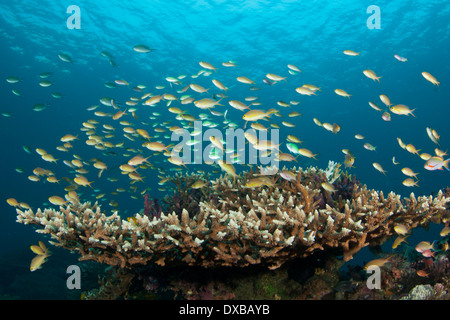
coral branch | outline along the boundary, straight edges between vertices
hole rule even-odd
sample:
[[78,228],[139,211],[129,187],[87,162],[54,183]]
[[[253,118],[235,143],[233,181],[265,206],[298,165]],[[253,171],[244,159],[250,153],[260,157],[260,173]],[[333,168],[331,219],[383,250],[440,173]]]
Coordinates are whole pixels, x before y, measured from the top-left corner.
[[[18,211],[17,222],[42,226],[37,232],[50,234],[54,240],[53,244],[79,253],[82,260],[94,260],[106,264],[128,268],[148,264],[201,266],[205,267],[236,266],[244,267],[253,264],[263,264],[272,269],[277,268],[290,259],[310,256],[318,250],[341,250],[345,261],[349,260],[363,247],[381,243],[394,234],[394,225],[401,223],[410,228],[427,225],[431,220],[435,222],[450,217],[446,206],[450,199],[440,192],[434,197],[417,197],[413,194],[405,200],[391,192],[386,198],[382,192],[368,189],[354,178],[340,173],[338,178],[330,170],[324,171],[316,168],[300,169],[293,168],[296,180],[270,179],[269,185],[251,188],[245,186],[245,181],[256,177],[254,172],[241,173],[244,181],[234,180],[226,176],[219,177],[200,190],[189,188],[194,181],[207,178],[197,174],[172,177],[175,187],[173,196],[165,200],[168,210],[162,211],[157,202],[146,197],[144,214],[136,214],[132,221],[123,220],[116,214],[109,216],[102,212],[97,204],[71,202],[67,207],[61,207],[59,211],[53,209]],[[320,185],[333,176],[336,192],[330,193]]]

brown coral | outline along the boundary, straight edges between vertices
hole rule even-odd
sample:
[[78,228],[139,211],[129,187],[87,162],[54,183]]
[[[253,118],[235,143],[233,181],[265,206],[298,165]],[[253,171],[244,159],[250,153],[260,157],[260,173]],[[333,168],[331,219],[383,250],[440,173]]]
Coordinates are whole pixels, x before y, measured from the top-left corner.
[[[379,244],[392,235],[394,224],[401,223],[411,228],[427,224],[432,218],[436,220],[449,215],[445,205],[450,201],[441,191],[434,197],[415,197],[413,193],[407,200],[391,192],[388,196],[359,184],[354,185],[350,197],[345,198],[338,192],[333,195],[321,187],[321,182],[328,181],[327,172],[316,168],[300,169],[293,168],[298,178],[294,181],[287,181],[280,178],[273,178],[273,187],[246,188],[242,182],[254,177],[254,172],[242,173],[243,178],[235,181],[227,176],[222,176],[212,181],[208,189],[199,193],[198,206],[193,214],[186,209],[191,207],[185,198],[181,213],[163,213],[159,219],[137,214],[134,222],[123,220],[116,214],[107,217],[97,205],[73,203],[59,211],[53,209],[37,210],[38,212],[17,210],[19,223],[40,225],[45,227],[37,232],[50,234],[56,241],[52,244],[80,253],[82,260],[93,260],[111,265],[117,265],[123,268],[154,263],[161,265],[170,264],[182,264],[207,267],[226,266],[246,266],[252,264],[264,264],[274,270],[291,258],[309,256],[317,250],[341,249],[345,262],[362,248],[370,244]],[[185,180],[185,189],[197,176],[176,176],[173,181]]]

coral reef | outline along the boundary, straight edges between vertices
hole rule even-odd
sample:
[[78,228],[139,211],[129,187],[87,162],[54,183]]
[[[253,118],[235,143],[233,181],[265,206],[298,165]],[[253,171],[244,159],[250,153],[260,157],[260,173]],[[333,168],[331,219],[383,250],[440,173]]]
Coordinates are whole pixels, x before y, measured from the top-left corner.
[[437,292],[431,285],[416,285],[410,292],[407,296],[401,298],[401,300],[426,300],[431,299],[436,296]]
[[[449,213],[446,206],[450,199],[440,192],[434,197],[414,196],[403,199],[392,192],[386,196],[381,192],[369,189],[354,178],[338,171],[339,167],[334,165],[334,172],[311,167],[307,169],[293,168],[296,179],[288,181],[277,175],[265,178],[271,182],[259,187],[248,187],[245,182],[258,176],[254,171],[243,172],[238,180],[226,175],[215,179],[201,188],[192,188],[192,183],[198,180],[208,181],[206,176],[197,174],[177,175],[169,180],[175,185],[174,194],[166,202],[167,210],[162,211],[159,218],[154,214],[137,214],[130,221],[124,220],[116,213],[109,216],[102,212],[99,204],[81,203],[70,197],[67,205],[54,209],[18,211],[17,222],[42,226],[37,232],[51,235],[54,245],[78,252],[81,260],[91,260],[123,268],[129,268],[150,264],[199,266],[208,268],[225,266],[242,267],[260,264],[274,270],[295,257],[304,258],[322,250],[341,254],[344,261],[348,261],[362,248],[369,245],[378,245],[394,234],[394,225],[401,223],[410,229],[447,218]],[[322,184],[337,176],[334,182],[335,192],[325,190]],[[147,213],[150,207],[149,201],[146,206]]]

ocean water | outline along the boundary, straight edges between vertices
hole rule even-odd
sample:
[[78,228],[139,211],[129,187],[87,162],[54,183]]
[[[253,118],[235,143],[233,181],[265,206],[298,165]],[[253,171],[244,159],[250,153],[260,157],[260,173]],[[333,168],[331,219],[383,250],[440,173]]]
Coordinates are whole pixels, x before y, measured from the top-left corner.
[[[72,170],[61,162],[77,154],[84,160],[99,158],[108,164],[110,170],[103,173],[103,179],[96,179],[97,169],[89,168],[89,180],[95,190],[81,189],[83,199],[93,200],[95,195],[106,193],[100,201],[107,210],[119,210],[125,218],[143,209],[143,200],[138,192],[137,199],[130,198],[129,181],[121,176],[118,166],[124,162],[125,149],[115,148],[116,155],[107,155],[85,144],[85,133],[80,130],[83,122],[92,119],[116,126],[113,141],[134,148],[141,148],[142,140],[133,142],[122,136],[122,126],[108,118],[98,117],[89,108],[99,104],[97,111],[117,112],[99,103],[101,97],[112,97],[125,109],[125,102],[132,96],[140,97],[145,93],[183,95],[176,92],[192,82],[209,88],[209,93],[200,95],[190,90],[186,94],[204,98],[222,92],[210,82],[215,77],[228,87],[227,96],[215,110],[228,113],[226,118],[243,126],[242,112],[230,107],[226,100],[257,96],[262,109],[277,108],[284,118],[271,117],[270,122],[278,123],[282,151],[286,153],[286,136],[291,133],[303,141],[302,146],[318,154],[317,161],[299,156],[295,165],[326,168],[329,160],[344,163],[343,149],[350,149],[356,159],[354,167],[348,171],[370,187],[387,193],[391,191],[406,197],[412,192],[416,195],[429,195],[449,186],[448,170],[427,171],[421,158],[400,148],[397,137],[423,151],[434,155],[436,146],[444,151],[449,150],[450,134],[448,128],[450,67],[447,60],[450,55],[450,4],[440,1],[257,1],[92,1],[7,1],[0,3],[1,66],[0,71],[0,130],[1,152],[0,294],[29,298],[59,298],[38,289],[44,284],[66,279],[64,266],[76,262],[76,256],[54,248],[54,254],[41,270],[30,274],[29,263],[34,256],[28,247],[42,239],[31,227],[15,223],[15,210],[5,202],[11,197],[30,205],[33,209],[48,207],[48,197],[55,195],[64,196],[66,183],[33,182],[27,178],[37,166],[51,170],[57,178],[74,177]],[[153,107],[138,105],[137,120],[129,116],[122,118],[131,122],[145,121],[149,132],[169,120],[170,126],[179,124],[164,101]],[[404,104],[415,110],[413,116],[391,114],[391,121],[383,121],[381,113],[367,105],[370,100],[387,111],[379,97],[380,93],[389,96],[393,104]],[[151,197],[162,197],[166,194],[157,183],[160,179],[156,170],[145,170],[145,183],[137,182],[139,192],[148,186]],[[405,166],[418,173],[418,187],[406,187],[401,182],[407,177],[400,171]],[[74,148],[65,153],[56,150],[65,134],[78,135],[79,139],[72,142]],[[314,96],[302,96],[294,90],[304,84],[314,84],[322,89]],[[314,124],[313,119],[341,125],[341,132],[334,134]],[[73,11],[66,12],[71,5],[78,5],[80,28],[68,28]],[[211,75],[192,78],[202,70],[199,61],[207,61],[217,68]],[[41,147],[59,159],[57,164],[46,162],[34,151]],[[287,78],[271,86],[262,82],[268,72]],[[440,147],[429,140],[426,127],[434,128],[440,135]],[[174,101],[173,105],[194,114],[208,111]],[[156,165],[172,175],[174,166],[160,157]],[[104,83],[124,79],[131,85],[106,88]],[[367,78],[362,72],[369,68],[381,77],[379,82]],[[436,77],[441,85],[433,85],[421,75],[425,71]],[[185,75],[181,85],[170,85],[166,78]],[[136,52],[133,47],[141,44],[156,50],[146,53]],[[255,81],[254,85],[242,84],[235,79],[239,76],[245,76]],[[301,102],[288,108],[277,105],[279,100]],[[338,87],[352,95],[350,99],[334,94]],[[72,56],[73,64],[60,60],[59,52]],[[301,73],[289,74],[288,63],[301,68]],[[434,239],[439,235],[426,233],[416,241]],[[387,172],[383,174],[374,169],[373,162],[380,163]],[[366,141],[377,147],[375,152],[362,147]],[[101,53],[106,51],[112,56],[118,69]],[[35,104],[47,104],[46,110],[33,111]],[[301,112],[301,117],[288,118],[287,114],[293,111]],[[361,52],[358,56],[344,55],[343,50]],[[53,86],[41,87],[39,81],[50,80]],[[212,120],[223,126],[223,117],[212,116]],[[131,90],[138,85],[146,85],[142,93]],[[237,67],[223,67],[225,61],[234,61]],[[44,71],[53,73],[47,80],[39,77]],[[111,195],[116,188],[126,188],[127,192]],[[19,77],[19,83],[7,83],[9,77]],[[294,128],[282,126],[281,121],[293,122]],[[104,177],[118,177],[118,182],[107,181]],[[406,62],[397,61],[394,55],[407,58]],[[54,98],[51,93],[60,92],[63,98]],[[376,5],[380,12],[368,10],[371,5]],[[364,140],[355,139],[354,134],[363,134]],[[110,200],[117,201],[118,207],[109,206]],[[31,154],[25,152],[23,146],[30,146]],[[258,91],[249,91],[250,86],[259,87]],[[151,120],[152,112],[161,113]],[[380,23],[373,29],[372,21]],[[205,164],[202,169],[213,170]],[[394,155],[399,165],[392,162]]]

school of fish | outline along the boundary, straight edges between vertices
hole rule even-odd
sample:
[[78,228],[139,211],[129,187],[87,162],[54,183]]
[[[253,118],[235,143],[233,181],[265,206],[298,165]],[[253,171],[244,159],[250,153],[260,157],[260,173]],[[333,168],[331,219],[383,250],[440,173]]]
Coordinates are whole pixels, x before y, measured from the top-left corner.
[[[41,147],[22,146],[25,152],[39,156],[43,162],[28,174],[28,180],[38,183],[54,183],[64,185],[60,195],[49,195],[48,202],[55,206],[65,206],[69,200],[81,197],[87,201],[107,202],[113,211],[119,211],[119,202],[113,197],[125,193],[139,202],[158,183],[157,189],[162,192],[168,191],[166,184],[171,171],[195,170],[202,173],[207,170],[215,174],[225,173],[235,180],[240,178],[236,165],[246,165],[240,149],[229,148],[224,137],[209,136],[209,160],[203,162],[207,167],[191,166],[171,151],[178,151],[178,141],[171,141],[171,134],[188,132],[190,137],[186,144],[196,150],[203,141],[202,130],[215,128],[219,130],[252,128],[255,133],[245,132],[246,143],[266,157],[277,150],[277,162],[298,162],[297,157],[310,161],[320,157],[308,143],[307,138],[309,134],[320,134],[307,132],[301,139],[291,134],[278,144],[259,138],[258,133],[284,127],[288,129],[298,126],[297,117],[303,118],[298,105],[305,99],[312,99],[325,91],[319,85],[304,83],[301,69],[292,63],[286,65],[285,69],[268,71],[263,79],[241,74],[236,61],[223,61],[220,65],[204,61],[198,61],[199,71],[193,74],[168,75],[160,80],[159,84],[151,87],[118,77],[104,83],[106,88],[128,93],[129,98],[124,101],[111,96],[99,97],[96,104],[86,109],[92,116],[80,124],[79,133],[72,129],[60,138],[54,149],[48,152]],[[440,137],[435,129],[427,127],[425,132],[436,147],[432,153],[422,153],[411,143],[404,143],[400,137],[395,137],[401,149],[422,159],[426,170],[449,170],[447,152],[442,151]],[[384,92],[377,92],[380,101],[367,101],[370,107],[380,113],[381,120],[389,122],[393,116],[417,116],[413,113],[421,108],[411,108],[401,103],[393,104],[394,96],[389,96]],[[298,99],[287,101],[279,99],[275,108],[270,108],[255,94],[266,86],[282,86],[289,82],[299,84],[293,93]],[[384,79],[373,70],[365,69],[358,61],[364,53],[344,49],[343,54],[354,59],[356,65],[361,65],[361,73],[374,88]],[[419,187],[418,172],[404,165],[400,170],[406,176],[403,185],[407,187]],[[313,117],[311,121],[332,134],[339,134],[341,126],[330,119],[320,119]],[[32,271],[38,269],[49,255],[46,247],[35,246],[31,248],[37,255],[32,264]],[[274,181],[269,177],[262,175],[245,182],[245,187],[250,188],[273,185]],[[333,88],[332,92],[351,104],[353,96],[359,94],[350,88]],[[37,82],[43,91],[53,86],[51,71],[39,74]],[[343,165],[349,170],[354,167],[356,157],[350,150],[343,148]],[[373,146],[360,132],[354,132],[354,138],[363,142],[361,147],[371,152],[379,150],[383,146]],[[60,52],[56,57],[74,69],[77,63],[69,54]],[[138,54],[149,54],[156,50],[144,45],[136,45],[131,49]],[[232,68],[237,71],[234,79],[219,77],[222,68]],[[390,174],[383,167],[384,163],[374,162],[366,170],[376,170],[384,175]],[[432,85],[439,87],[440,83],[433,75],[425,71],[420,74]],[[288,168],[276,173],[285,180],[296,179]],[[29,209],[28,204],[9,198],[8,204],[18,208]],[[107,59],[114,68],[118,67],[112,54],[103,50],[101,56]],[[233,98],[233,90],[248,90],[248,96],[243,99]],[[38,103],[31,109],[36,112],[48,112],[49,105]],[[57,176],[55,168],[63,165],[68,166],[69,174]],[[209,181],[198,180],[191,187],[197,189],[207,186]],[[22,81],[19,77],[11,76],[5,80],[12,86]],[[322,183],[323,190],[335,192],[333,183]],[[104,181],[109,181],[114,190],[109,192],[103,190]],[[409,60],[394,54],[395,59],[403,63]],[[52,96],[60,100],[64,95],[53,91]],[[395,246],[404,241],[406,233],[402,233]],[[395,155],[390,155],[393,165],[400,165],[395,159]],[[223,160],[223,154],[230,155],[231,162]],[[13,87],[12,94],[21,95],[20,91]],[[89,156],[81,156],[88,147],[90,151]],[[195,127],[194,121],[201,121],[201,128]],[[241,113],[238,117],[230,117],[230,113]],[[389,261],[386,259],[375,264],[381,265]],[[16,168],[17,172],[25,173],[23,168]],[[12,117],[9,111],[2,116]]]

